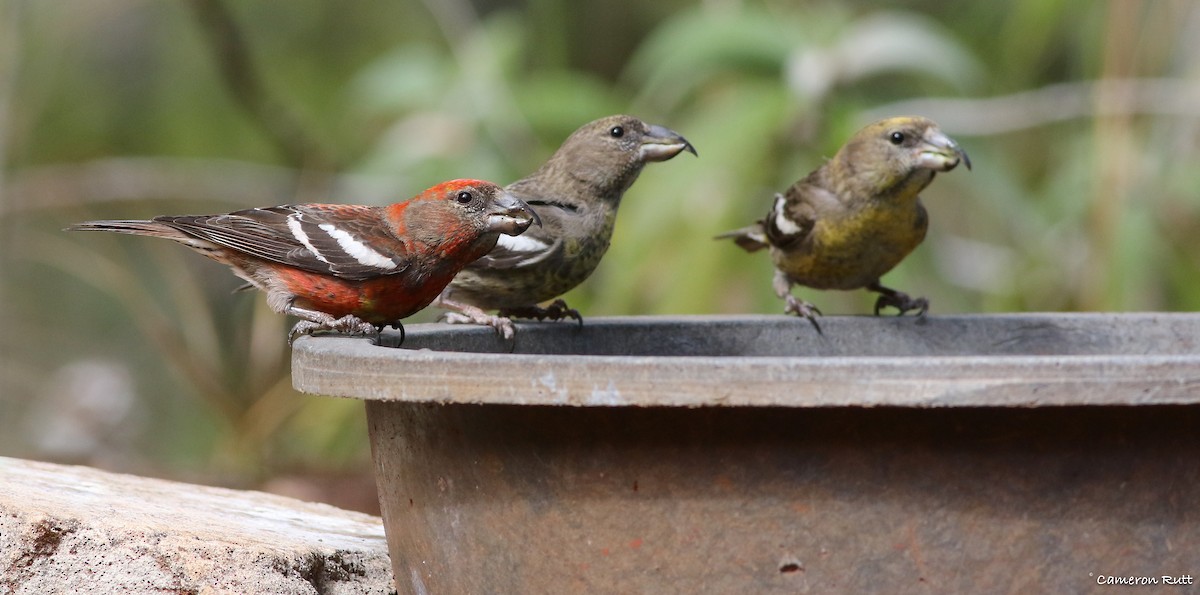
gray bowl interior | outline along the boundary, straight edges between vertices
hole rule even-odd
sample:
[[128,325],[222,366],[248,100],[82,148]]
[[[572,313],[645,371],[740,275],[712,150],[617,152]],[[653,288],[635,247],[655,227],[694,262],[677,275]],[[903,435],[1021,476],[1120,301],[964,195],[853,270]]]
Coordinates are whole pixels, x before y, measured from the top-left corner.
[[[899,317],[829,317],[821,319],[820,335],[806,320],[781,316],[717,317],[713,316],[598,318],[579,325],[572,321],[522,324],[514,341],[504,341],[487,328],[438,324],[410,325],[401,348],[461,352],[594,356],[824,357],[899,357],[989,355],[1164,355],[1200,353],[1200,316],[1192,314],[1141,314],[1060,314]],[[385,346],[399,343],[399,332],[391,331],[381,340]]]

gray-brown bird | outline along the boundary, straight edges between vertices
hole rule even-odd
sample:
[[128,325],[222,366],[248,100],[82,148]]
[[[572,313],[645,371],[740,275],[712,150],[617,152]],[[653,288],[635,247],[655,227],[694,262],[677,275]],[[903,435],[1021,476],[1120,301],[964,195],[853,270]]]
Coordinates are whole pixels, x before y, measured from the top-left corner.
[[[444,317],[448,322],[490,325],[508,339],[514,334],[511,318],[561,319],[569,317],[582,321],[580,314],[558,297],[585,281],[599,264],[609,245],[621,199],[647,163],[668,160],[684,151],[697,154],[692,145],[678,133],[627,115],[615,115],[592,121],[572,133],[550,159],[532,174],[505,187],[508,193],[530,205],[543,224],[519,237],[502,236],[493,250],[460,272],[434,304],[451,311]],[[485,310],[499,309],[499,316],[488,315]],[[556,300],[546,308],[538,304],[551,300]]]
[[935,123],[922,117],[896,117],[875,122],[858,131],[830,160],[776,197],[766,217],[753,225],[717,236],[731,239],[750,253],[767,247],[776,269],[773,284],[776,294],[786,301],[785,313],[793,313],[808,319],[820,333],[815,317],[821,313],[815,306],[790,294],[792,286],[797,284],[817,289],[849,290],[863,288],[880,293],[874,308],[877,316],[884,307],[895,307],[901,315],[914,309],[922,316],[930,307],[927,298],[913,297],[882,285],[879,280],[924,240],[929,218],[918,194],[931,183],[936,173],[953,170],[960,162],[971,168],[968,156],[956,142],[941,132]]

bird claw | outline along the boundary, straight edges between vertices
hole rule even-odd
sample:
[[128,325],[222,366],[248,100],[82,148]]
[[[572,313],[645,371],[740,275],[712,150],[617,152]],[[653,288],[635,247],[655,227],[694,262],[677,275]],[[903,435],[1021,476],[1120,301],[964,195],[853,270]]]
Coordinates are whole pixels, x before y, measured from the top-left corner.
[[504,340],[512,340],[515,334],[515,328],[511,319],[506,317],[489,315],[479,309],[477,312],[448,311],[443,314],[441,321],[450,324],[474,324],[492,327]]
[[558,298],[546,307],[541,307],[537,305],[510,309],[502,309],[499,313],[501,317],[535,319],[539,321],[547,320],[557,321],[569,318],[576,320],[581,328],[584,322],[578,310],[569,307],[563,299]]
[[315,331],[323,327],[319,324],[311,321],[304,320],[297,323],[290,332],[288,338],[288,345],[291,346],[296,338],[301,335],[310,335]]
[[876,316],[880,315],[882,310],[887,307],[894,307],[899,311],[897,315],[902,316],[910,311],[917,310],[917,318],[923,318],[929,308],[929,301],[923,297],[913,298],[905,293],[893,290],[881,294],[876,301],[874,308],[874,312]]
[[381,331],[381,326],[377,326],[367,322],[353,315],[347,315],[335,320],[329,325],[329,329],[340,333],[352,335],[366,335],[377,334]]
[[288,342],[290,346],[299,335],[311,335],[316,332],[323,331],[332,331],[353,336],[360,335],[376,335],[380,334],[380,328],[353,315],[346,315],[335,320],[331,317],[327,320],[316,321],[308,320],[302,320],[295,325],[289,334]]
[[[398,321],[385,325],[381,325],[378,329],[378,331],[372,340],[372,344],[377,346],[395,348],[402,346],[406,338],[406,331],[402,323]],[[390,326],[399,331],[399,341],[394,341],[389,340],[385,345],[382,331],[385,326]]]
[[822,315],[821,311],[814,305],[806,301],[798,299],[794,296],[789,294],[786,298],[785,314],[793,314],[806,319],[810,322],[819,335],[823,335],[823,332],[815,317]]

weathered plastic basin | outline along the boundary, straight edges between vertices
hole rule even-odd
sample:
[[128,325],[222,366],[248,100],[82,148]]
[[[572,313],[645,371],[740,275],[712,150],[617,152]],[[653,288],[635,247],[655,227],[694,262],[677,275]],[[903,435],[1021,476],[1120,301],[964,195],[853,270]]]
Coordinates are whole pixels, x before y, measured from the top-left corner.
[[399,591],[437,593],[662,592],[697,593],[1082,591],[1109,576],[1179,576],[1195,569],[1200,546],[1200,314],[1044,314],[913,318],[824,317],[822,338],[804,320],[775,316],[588,319],[583,329],[567,323],[520,325],[513,344],[478,326],[410,325],[403,349],[374,346],[369,340],[332,337],[302,338],[293,350],[293,382],[301,391],[365,399],[385,525]]

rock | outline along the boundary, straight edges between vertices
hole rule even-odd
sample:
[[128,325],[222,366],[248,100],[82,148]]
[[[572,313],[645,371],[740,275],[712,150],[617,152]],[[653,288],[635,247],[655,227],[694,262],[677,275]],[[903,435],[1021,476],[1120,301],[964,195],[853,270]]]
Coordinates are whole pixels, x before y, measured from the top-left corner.
[[380,518],[258,492],[230,490],[105,472],[90,468],[50,464],[0,457],[0,593],[157,593],[394,594],[389,558]]

